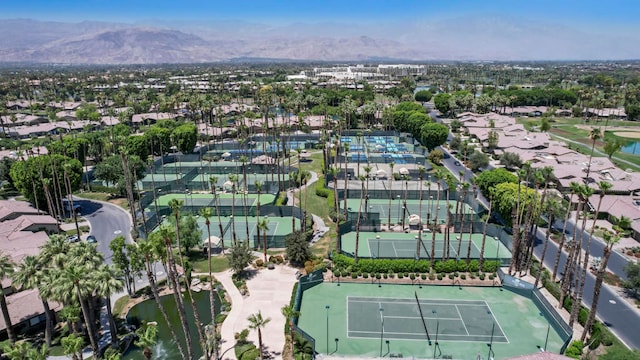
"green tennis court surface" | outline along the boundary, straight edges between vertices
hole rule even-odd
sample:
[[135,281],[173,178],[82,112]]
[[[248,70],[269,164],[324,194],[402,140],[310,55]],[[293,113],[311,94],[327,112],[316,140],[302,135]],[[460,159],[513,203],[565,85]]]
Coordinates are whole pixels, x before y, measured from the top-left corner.
[[[531,299],[496,287],[423,286],[382,284],[331,283],[322,283],[305,290],[302,296],[298,327],[315,339],[315,348],[318,353],[347,357],[389,357],[393,354],[401,354],[405,358],[422,358],[479,359],[488,359],[488,344],[492,344],[493,358],[502,359],[539,352],[546,344],[546,351],[558,353],[565,342]],[[430,346],[427,336],[427,331],[431,340]]]
[[[193,193],[189,194],[173,193],[159,196],[157,200],[158,206],[168,206],[170,200],[175,199],[181,200],[184,202],[183,206],[208,206],[213,208],[216,204],[216,200],[212,194]],[[237,206],[239,207],[244,206],[245,202],[242,194],[236,194],[234,201],[233,194],[217,194],[218,198],[217,199],[218,206],[225,207]],[[273,202],[275,198],[274,195],[268,194],[260,194],[260,204],[268,204]],[[256,194],[248,194],[247,196],[246,203],[248,207],[257,205],[258,195]]]
[[420,340],[425,341],[429,339],[435,341],[436,337],[440,341],[450,340],[463,341],[489,342],[493,335],[493,343],[508,343],[508,339],[503,333],[486,301],[482,300],[471,300],[423,299],[419,300],[420,310],[415,298],[395,298],[361,297],[347,297],[348,321],[347,337],[352,338],[374,338],[378,339],[382,336],[387,339]]
[[[422,233],[419,239],[417,232],[409,233],[388,233],[360,232],[360,239],[358,243],[358,256],[362,258],[404,258],[413,259],[417,257],[417,247],[420,246],[419,259],[430,259],[431,252],[434,239],[433,233]],[[463,233],[461,238],[459,234],[450,234],[449,247],[449,258],[466,258],[469,253],[469,258],[479,259],[484,235]],[[508,249],[498,240],[487,235],[484,241],[484,258],[509,258],[511,255]],[[351,254],[355,253],[355,231],[342,235],[342,250]],[[434,258],[441,259],[446,249],[445,234],[435,233],[435,247]],[[458,246],[461,251],[458,253]]]
[[[442,200],[438,201],[425,199],[421,202],[413,199],[404,201],[402,198],[395,198],[390,201],[382,199],[370,199],[365,203],[363,200],[361,211],[364,217],[368,213],[373,213],[378,214],[380,220],[384,223],[388,222],[389,217],[394,224],[402,221],[404,214],[404,220],[407,221],[410,215],[415,214],[419,215],[425,224],[428,218],[432,222],[436,217],[437,212],[438,223],[444,223],[447,218],[447,200]],[[350,212],[357,213],[360,206],[360,199],[347,199],[347,208]],[[460,213],[469,214],[475,214],[470,206],[464,203],[458,203],[461,208]],[[451,211],[455,213],[456,201],[450,201],[448,205],[452,205]]]

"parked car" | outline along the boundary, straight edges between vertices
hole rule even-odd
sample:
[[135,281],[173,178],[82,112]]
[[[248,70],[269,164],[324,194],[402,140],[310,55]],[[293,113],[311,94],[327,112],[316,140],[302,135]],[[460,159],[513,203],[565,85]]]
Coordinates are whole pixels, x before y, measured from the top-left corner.
[[89,235],[86,240],[89,243],[97,243],[97,240],[95,236],[91,235]]
[[454,164],[456,166],[461,166],[461,163],[459,161],[455,161]]
[[66,241],[70,243],[74,243],[79,241],[79,239],[78,235],[71,235],[66,238]]

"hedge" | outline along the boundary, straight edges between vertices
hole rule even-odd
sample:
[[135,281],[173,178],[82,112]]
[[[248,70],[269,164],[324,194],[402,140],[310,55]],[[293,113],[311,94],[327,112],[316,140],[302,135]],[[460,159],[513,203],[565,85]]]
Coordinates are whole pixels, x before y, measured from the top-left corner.
[[[373,273],[401,273],[406,276],[410,273],[428,273],[430,269],[430,260],[397,259],[372,259],[366,258],[360,259],[356,265],[353,258],[347,256],[342,254],[337,254],[332,258],[336,269],[348,269],[352,272]],[[458,271],[465,272],[474,264],[477,269],[477,261],[473,260],[468,264],[463,260],[457,261],[453,259],[444,261],[437,260],[434,265],[434,270],[438,273],[453,273]],[[483,266],[483,272],[496,272],[500,264],[500,261],[484,261]]]

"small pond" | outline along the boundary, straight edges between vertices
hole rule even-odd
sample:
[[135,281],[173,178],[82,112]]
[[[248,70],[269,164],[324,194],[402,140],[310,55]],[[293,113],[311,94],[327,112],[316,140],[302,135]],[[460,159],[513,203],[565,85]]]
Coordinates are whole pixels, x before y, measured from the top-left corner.
[[[129,312],[127,317],[129,322],[136,325],[142,321],[156,321],[158,324],[158,342],[152,350],[153,354],[153,359],[180,359],[179,352],[172,339],[166,323],[154,299],[150,299],[134,306]],[[184,336],[173,295],[165,295],[160,299],[167,313],[172,326],[184,345]],[[185,309],[190,328],[195,357],[199,358],[202,354],[199,344],[193,313],[190,301],[187,293],[184,293],[184,299]],[[193,292],[202,322],[206,324],[211,322],[211,317],[209,295],[209,291]],[[141,350],[133,345],[128,352],[123,356],[123,360],[145,360]],[[219,315],[220,307],[220,302],[217,295],[215,298],[215,313]]]
[[621,148],[622,152],[630,154],[639,155],[640,155],[640,141],[628,141],[626,145]]

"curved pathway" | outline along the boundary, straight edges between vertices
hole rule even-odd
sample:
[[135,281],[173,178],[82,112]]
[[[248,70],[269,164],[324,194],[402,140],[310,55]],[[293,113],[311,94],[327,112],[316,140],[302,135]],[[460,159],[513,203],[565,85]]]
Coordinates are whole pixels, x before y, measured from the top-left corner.
[[[285,341],[285,335],[283,331],[286,319],[281,315],[281,307],[288,305],[296,278],[297,269],[285,265],[276,265],[274,270],[262,269],[253,271],[246,283],[249,291],[249,296],[242,296],[232,281],[232,270],[214,274],[215,278],[223,285],[232,302],[231,309],[221,327],[221,342],[220,347],[221,359],[235,360],[236,358],[233,348],[235,344],[235,334],[249,327],[248,317],[260,311],[265,319],[271,319],[262,330],[264,349],[275,359],[281,359]],[[250,331],[248,339],[258,346],[257,332]]]
[[[316,230],[312,239],[310,243],[312,244],[316,242],[320,239],[330,230],[322,218],[314,214],[311,214],[313,221],[316,226]],[[287,191],[287,204],[292,204],[290,205],[295,206],[295,201],[296,201],[294,193],[299,192],[304,189],[314,184],[319,178],[316,172],[310,171],[311,178],[307,182],[307,183],[298,188]]]

